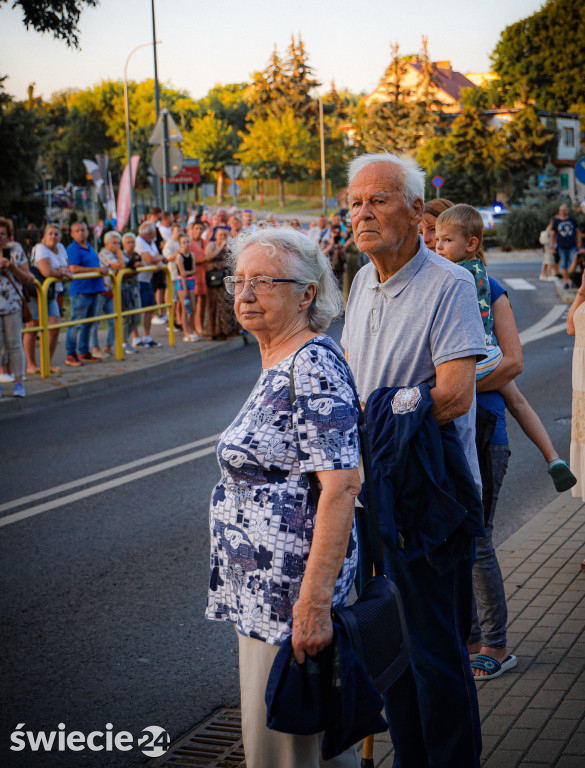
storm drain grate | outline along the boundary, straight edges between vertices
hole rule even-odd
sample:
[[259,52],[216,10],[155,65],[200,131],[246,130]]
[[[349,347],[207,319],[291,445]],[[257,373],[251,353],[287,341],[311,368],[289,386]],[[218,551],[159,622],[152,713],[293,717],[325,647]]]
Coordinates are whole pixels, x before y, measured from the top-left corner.
[[222,708],[217,710],[208,718],[179,739],[171,746],[164,756],[151,760],[146,764],[151,768],[229,768],[245,768],[245,760],[241,730],[241,709]]

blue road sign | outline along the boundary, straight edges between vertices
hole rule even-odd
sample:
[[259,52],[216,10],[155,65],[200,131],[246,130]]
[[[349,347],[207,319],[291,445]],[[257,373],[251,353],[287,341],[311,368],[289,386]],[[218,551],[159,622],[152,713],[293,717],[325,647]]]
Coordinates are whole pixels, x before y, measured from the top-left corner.
[[440,176],[436,175],[438,176],[433,177],[432,181],[432,185],[437,189],[438,189],[443,186],[444,182],[444,179]]
[[575,175],[577,179],[580,183],[585,184],[585,156],[581,156],[577,161],[575,167]]

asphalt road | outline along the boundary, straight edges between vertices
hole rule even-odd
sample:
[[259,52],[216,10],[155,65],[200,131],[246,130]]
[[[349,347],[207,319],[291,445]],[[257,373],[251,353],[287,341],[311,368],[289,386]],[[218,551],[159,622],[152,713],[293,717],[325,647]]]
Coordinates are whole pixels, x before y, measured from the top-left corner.
[[[207,361],[202,360],[176,374],[169,368],[166,376],[40,410],[36,408],[0,419],[0,520],[23,509],[40,513],[0,526],[1,676],[3,687],[0,721],[0,765],[28,768],[142,765],[147,759],[139,749],[92,752],[10,750],[10,735],[17,725],[27,732],[75,731],[128,731],[136,740],[146,726],[162,726],[175,738],[220,706],[239,704],[235,633],[231,627],[203,619],[208,571],[208,504],[210,490],[219,475],[211,438],[233,418],[260,373],[257,346],[249,346]],[[561,332],[525,345],[525,370],[517,383],[543,419],[561,455],[567,457],[570,435],[570,373],[572,340]],[[502,541],[556,496],[543,459],[510,418],[510,441],[513,453],[499,503],[496,539]],[[524,263],[492,265],[489,272],[499,279],[526,278],[536,291],[508,290],[520,331],[540,321],[558,302],[553,284],[537,282],[538,265]],[[39,498],[8,508],[9,501],[39,492]],[[81,478],[86,479],[75,487],[48,491]],[[339,338],[340,325],[332,333]]]

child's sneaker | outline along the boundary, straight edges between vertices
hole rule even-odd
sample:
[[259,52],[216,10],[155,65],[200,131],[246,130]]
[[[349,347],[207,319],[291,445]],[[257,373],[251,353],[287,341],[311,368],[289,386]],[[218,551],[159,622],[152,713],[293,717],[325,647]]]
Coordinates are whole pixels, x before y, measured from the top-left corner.
[[560,459],[555,459],[549,463],[547,472],[552,476],[555,487],[558,492],[563,492],[571,488],[577,483],[577,479],[570,469],[567,463]]
[[27,395],[26,394],[23,383],[19,381],[15,383],[13,391],[13,396],[16,397],[24,397]]

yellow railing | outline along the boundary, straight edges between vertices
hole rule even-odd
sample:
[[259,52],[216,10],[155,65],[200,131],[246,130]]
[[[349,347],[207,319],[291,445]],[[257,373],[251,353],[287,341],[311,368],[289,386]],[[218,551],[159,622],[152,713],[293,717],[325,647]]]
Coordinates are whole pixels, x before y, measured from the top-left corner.
[[[41,285],[36,279],[32,285],[36,289],[39,309],[39,326],[23,329],[23,333],[39,333],[41,373],[42,378],[49,378],[51,374],[50,365],[49,331],[64,328],[105,320],[114,319],[116,360],[124,360],[123,345],[123,317],[163,308],[168,309],[169,319],[169,346],[174,346],[175,342],[173,301],[127,310],[122,310],[122,281],[126,275],[139,272],[155,271],[160,267],[154,266],[147,266],[133,270],[126,268],[110,274],[113,279],[114,307],[113,313],[72,321],[64,321],[49,326],[48,319],[48,292],[51,285],[57,282],[63,282],[65,278],[47,277]],[[97,271],[74,274],[70,280],[104,277]],[[168,296],[172,298],[172,279],[169,267],[164,264],[161,268],[167,273]]]

